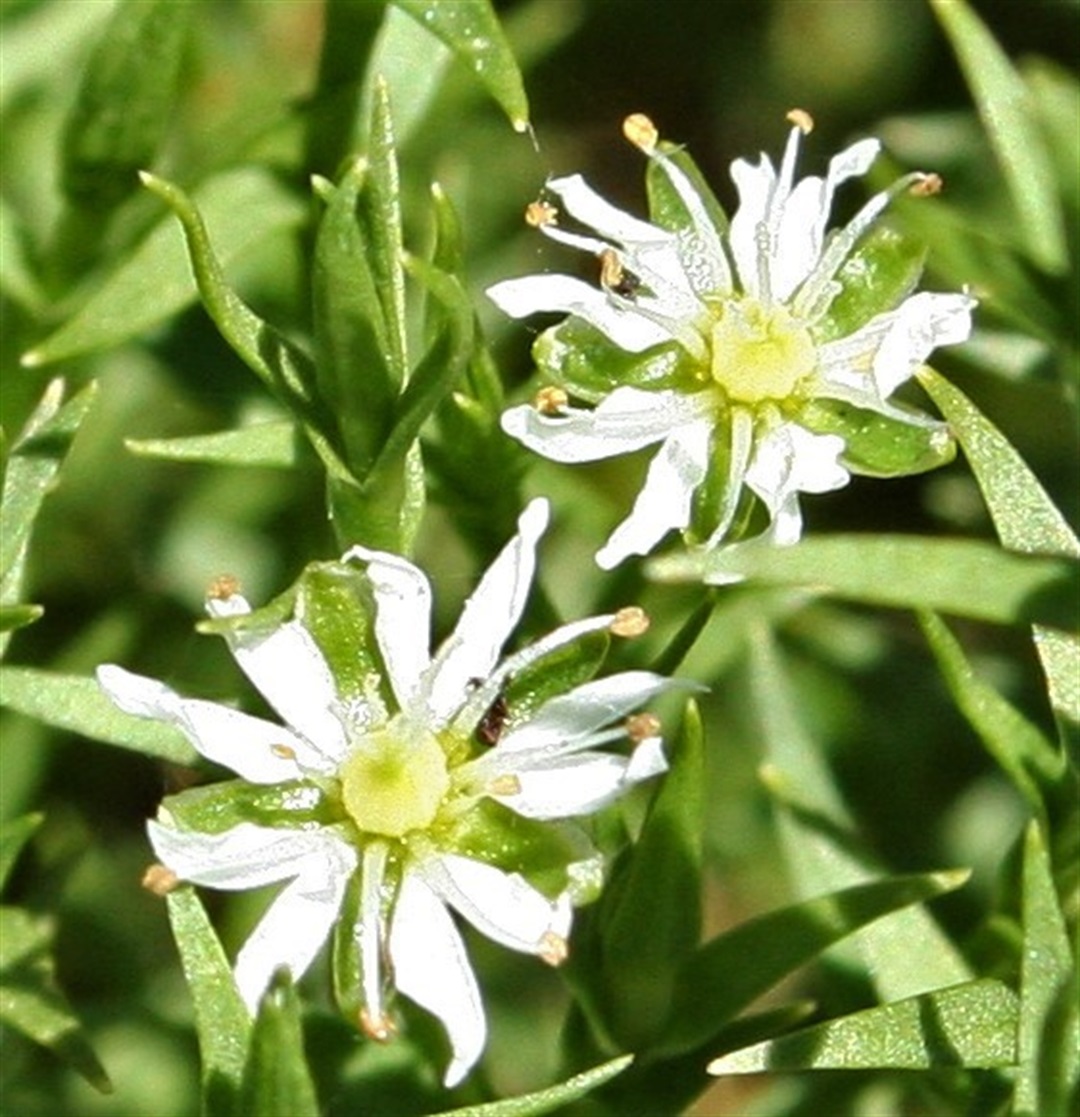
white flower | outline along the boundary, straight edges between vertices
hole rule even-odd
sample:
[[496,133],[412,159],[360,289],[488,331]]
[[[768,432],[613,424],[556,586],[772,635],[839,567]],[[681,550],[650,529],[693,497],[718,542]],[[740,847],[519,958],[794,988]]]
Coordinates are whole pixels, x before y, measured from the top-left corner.
[[[618,613],[565,625],[523,650],[502,659],[502,647],[521,616],[534,573],[536,545],[548,522],[548,505],[540,499],[521,514],[518,533],[487,570],[449,638],[430,656],[431,595],[428,580],[411,562],[356,546],[342,560],[363,566],[374,597],[374,641],[386,675],[365,680],[364,699],[344,701],[325,655],[300,616],[269,626],[239,624],[225,633],[238,664],[284,721],[282,726],[211,702],[182,697],[163,684],[110,665],[98,669],[100,684],[122,711],[177,725],[203,756],[236,772],[252,785],[278,785],[286,807],[308,813],[290,826],[287,810],[269,826],[246,821],[218,833],[185,827],[182,811],[165,809],[147,826],[156,855],[181,880],[218,889],[243,890],[275,883],[285,884],[239,953],[234,974],[243,999],[253,1012],[275,969],[284,964],[298,978],[309,965],[340,916],[347,887],[358,878],[360,899],[354,934],[362,965],[362,1026],[373,1038],[388,1039],[394,1030],[386,996],[390,984],[443,1021],[453,1050],[445,1084],[456,1085],[477,1061],[485,1044],[486,1024],[477,984],[450,909],[499,943],[558,965],[566,955],[572,900],[569,884],[552,897],[484,852],[484,829],[509,816],[518,829],[594,811],[666,767],[659,737],[628,731],[626,715],[673,684],[660,676],[636,670],[585,683],[518,716],[503,696],[510,681],[549,654],[590,633],[620,628]],[[211,616],[243,618],[251,609],[230,584],[207,602]],[[629,757],[600,748],[629,735],[636,744]]]
[[[722,230],[685,170],[660,146],[654,125],[640,114],[626,119],[623,133],[655,163],[682,214],[664,227],[632,217],[607,203],[578,174],[550,180],[546,188],[572,217],[597,236],[563,229],[553,203],[533,203],[526,217],[549,238],[596,255],[602,264],[599,287],[566,275],[532,275],[497,283],[487,293],[504,312],[519,318],[539,312],[566,312],[594,329],[625,355],[645,354],[620,381],[613,372],[605,390],[595,386],[604,369],[594,366],[581,393],[595,408],[569,406],[565,393],[547,388],[534,404],[512,408],[503,415],[503,428],[531,449],[561,463],[593,461],[660,443],[635,506],[597,555],[599,566],[610,569],[630,555],[648,553],[671,528],[685,530],[689,541],[715,548],[734,533],[744,486],[759,497],[769,517],[763,540],[780,543],[796,542],[803,528],[797,494],[825,492],[845,485],[853,468],[845,437],[833,430],[817,430],[806,406],[823,400],[854,406],[926,432],[928,446],[944,454],[950,440],[944,425],[889,400],[936,347],[967,339],[975,300],[965,294],[920,293],[901,299],[840,337],[834,336],[834,303],[861,263],[854,251],[892,197],[906,188],[930,194],[941,186],[935,175],[911,174],[870,200],[844,228],[825,234],[835,189],[846,180],[865,173],[881,147],[874,138],[859,141],[832,159],[824,177],[794,178],[800,138],[813,122],[798,110],[779,169],[763,154],[756,165],[737,159],[731,167],[740,202],[729,228]],[[548,332],[537,346],[573,348],[575,341]],[[716,470],[722,474],[707,497],[696,497]],[[704,515],[694,507],[698,499],[712,501]]]

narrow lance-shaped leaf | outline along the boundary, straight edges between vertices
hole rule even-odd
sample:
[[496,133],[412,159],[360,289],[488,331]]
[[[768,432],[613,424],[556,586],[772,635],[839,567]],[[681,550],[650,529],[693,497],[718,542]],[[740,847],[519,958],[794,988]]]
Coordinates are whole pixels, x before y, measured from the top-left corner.
[[93,1051],[78,1019],[56,982],[55,967],[51,952],[52,928],[46,921],[16,907],[0,907],[0,1023],[19,1031],[69,1064],[102,1093],[112,1092],[111,1082]]
[[943,622],[934,614],[922,612],[918,618],[956,704],[974,728],[992,756],[1033,809],[1045,815],[1044,795],[1041,789],[1057,783],[1063,773],[1064,764],[1056,749],[1040,730],[991,686],[977,677],[961,646]]
[[283,419],[216,433],[165,439],[125,440],[125,448],[137,456],[165,460],[233,466],[289,469],[297,466],[303,454],[298,443],[299,433],[295,423]]
[[394,4],[407,13],[447,45],[484,86],[504,111],[517,131],[526,131],[529,119],[529,109],[520,70],[489,0],[455,0],[454,4],[437,0],[393,0]]
[[1049,272],[1062,273],[1067,265],[1064,225],[1053,171],[1027,87],[984,23],[964,0],[931,0],[931,5],[953,46],[1004,174],[1019,221],[1025,247],[1032,259]]
[[403,374],[399,364],[391,360],[388,325],[373,268],[371,245],[357,215],[357,202],[369,174],[366,161],[356,160],[345,171],[338,186],[322,190],[327,207],[318,227],[312,275],[313,314],[317,380],[320,394],[332,412],[338,440],[352,473],[360,479],[368,472],[389,434],[393,403],[401,389]]
[[913,904],[921,903],[960,887],[971,875],[965,869],[890,878],[859,885],[792,905],[742,923],[705,944],[682,964],[675,996],[662,1035],[661,1051],[672,1054],[698,1046],[759,996],[830,947],[883,916]]
[[[174,218],[168,214],[99,282],[85,302],[50,335],[22,357],[23,366],[34,367],[113,347],[154,327],[196,300],[198,292],[182,238],[177,235]],[[192,201],[215,234],[215,248],[222,267],[231,266],[257,245],[298,227],[306,215],[305,205],[264,168],[232,168],[206,180],[193,190]]]
[[318,1117],[319,1107],[304,1052],[298,998],[287,971],[279,971],[261,1002],[252,1033],[241,1091],[240,1114],[257,1114],[261,1117]]
[[1015,1032],[1017,1017],[1017,997],[1006,985],[994,980],[968,982],[856,1013],[722,1056],[708,1065],[710,1074],[723,1075],[819,1069],[885,1069],[926,1070],[953,1067],[988,1068],[1012,1066],[1016,1060]]
[[1074,1012],[1070,1033],[1059,1037],[1066,1055],[1062,1060],[1058,1051],[1044,1047],[1048,1019],[1062,990],[1071,987],[1076,967],[1066,923],[1054,885],[1050,861],[1039,824],[1033,821],[1025,834],[1022,902],[1024,947],[1021,959],[1018,1069],[1013,1112],[1019,1117],[1037,1117],[1057,1111],[1052,1098],[1065,1099],[1080,1072],[1080,1022]]
[[[800,707],[771,634],[759,624],[751,641],[751,685],[768,762],[762,774],[778,808],[778,825],[796,892],[806,898],[870,880],[883,870],[857,833],[818,744],[810,737],[800,719]],[[964,980],[972,976],[965,961],[925,908],[919,906],[897,912],[863,929],[850,944],[840,946],[861,960],[882,999],[893,1000]]]
[[[929,368],[922,369],[920,380],[957,434],[980,487],[1003,545],[1017,551],[1080,557],[1080,542],[1025,462],[998,429],[990,423],[964,394]],[[1074,766],[1080,769],[1080,638],[1038,626],[1035,631],[1035,644],[1048,682],[1050,699],[1063,738],[1069,748]]]
[[0,890],[6,883],[16,859],[28,840],[33,836],[44,820],[44,814],[37,812],[9,820],[0,827]]
[[251,1020],[238,992],[225,954],[194,888],[183,886],[172,891],[166,896],[170,921],[186,979],[193,998],[202,1069],[204,1112],[208,1117],[233,1117],[244,1112],[239,1103],[251,1030]]
[[608,1006],[609,1030],[627,1049],[642,1050],[665,1035],[664,1019],[671,1003],[676,972],[697,946],[701,931],[702,833],[705,812],[704,733],[696,703],[688,702],[681,730],[672,750],[671,767],[656,795],[637,842],[627,856],[622,876],[610,882],[599,912],[604,990]]
[[197,753],[180,731],[164,723],[135,717],[122,712],[107,698],[94,678],[49,672],[31,667],[0,666],[0,704],[59,729],[175,763],[189,765],[198,761]]
[[882,535],[835,535],[808,538],[793,546],[771,547],[748,544],[654,560],[648,569],[660,581],[704,581],[711,584],[748,579],[764,584],[799,586],[848,599],[902,608],[926,608],[1000,624],[1038,623],[1073,632],[1080,612],[1080,582],[1077,561],[1012,553],[982,541]]
[[429,1117],[536,1117],[557,1111],[584,1097],[623,1072],[633,1062],[633,1056],[627,1055],[612,1060],[576,1075],[557,1085],[529,1094],[488,1103],[466,1106],[440,1112]]

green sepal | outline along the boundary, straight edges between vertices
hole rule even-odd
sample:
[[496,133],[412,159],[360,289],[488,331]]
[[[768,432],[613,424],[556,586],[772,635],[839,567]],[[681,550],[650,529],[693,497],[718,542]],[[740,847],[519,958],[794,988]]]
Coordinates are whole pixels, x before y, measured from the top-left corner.
[[283,968],[276,972],[267,991],[262,998],[252,1032],[240,1092],[240,1113],[257,1114],[261,1117],[318,1117],[320,1111],[304,1050],[298,998],[287,970]]
[[35,622],[44,615],[44,607],[36,604],[2,604],[0,608],[0,633],[6,633],[29,625]]
[[554,897],[566,889],[569,880],[567,870],[571,863],[587,860],[596,853],[583,832],[572,824],[528,819],[489,798],[481,798],[469,811],[462,814],[444,834],[436,834],[436,840],[449,851],[494,866],[508,873],[518,872],[545,894]]
[[371,690],[385,674],[378,655],[373,626],[375,613],[373,592],[366,574],[359,567],[339,562],[309,563],[297,583],[296,615],[314,639],[326,661],[340,700],[345,704],[371,698]]
[[593,678],[606,657],[612,639],[607,631],[594,631],[586,633],[574,640],[558,647],[512,675],[505,686],[505,696],[509,712],[508,727],[529,718],[547,700],[566,693]]
[[689,701],[673,748],[670,767],[650,808],[638,840],[617,867],[600,902],[598,918],[608,1030],[624,1047],[638,1051],[649,1047],[665,1033],[664,1022],[670,1008],[677,971],[697,946],[701,931],[702,832],[705,818],[704,733],[696,703]]
[[362,961],[358,933],[361,910],[363,875],[361,870],[352,874],[347,882],[340,911],[333,928],[331,944],[331,969],[334,1000],[341,1017],[356,1024],[364,1001],[362,990]]
[[908,422],[839,401],[815,398],[800,406],[797,417],[798,424],[817,434],[835,434],[846,440],[842,461],[853,473],[874,477],[897,477],[925,472],[947,464],[956,457],[956,441],[947,425],[922,421]]
[[[650,220],[660,227],[676,233],[695,230],[695,223],[659,162],[650,159],[646,173],[646,187],[648,196]],[[718,237],[726,236],[729,224],[728,217],[696,163],[684,148],[663,140],[657,147],[689,180],[709,217]]]
[[271,785],[259,785],[236,779],[188,789],[163,799],[162,810],[182,829],[214,834],[222,833],[242,823],[253,823],[260,826],[298,829],[333,825],[343,818],[340,807],[331,795],[309,780],[297,779]]
[[1001,982],[987,979],[964,983],[872,1008],[746,1048],[714,1060],[708,1068],[711,1074],[720,1075],[820,1069],[893,1069],[924,1070],[948,1067],[994,1068],[1014,1065],[1016,1057],[1015,1040],[1017,1001],[1015,994]]
[[894,309],[913,291],[922,272],[927,250],[921,243],[882,225],[876,225],[867,233],[837,272],[835,279],[839,289],[830,302],[825,316],[813,326],[812,332],[815,342],[819,344],[852,334],[876,315]]
[[647,390],[673,389],[691,391],[701,387],[693,361],[682,347],[673,342],[652,348],[643,353],[630,353],[619,348],[594,327],[578,318],[572,317],[543,332],[533,346],[532,354],[542,378],[560,386],[572,396],[596,404],[618,386],[628,385]]

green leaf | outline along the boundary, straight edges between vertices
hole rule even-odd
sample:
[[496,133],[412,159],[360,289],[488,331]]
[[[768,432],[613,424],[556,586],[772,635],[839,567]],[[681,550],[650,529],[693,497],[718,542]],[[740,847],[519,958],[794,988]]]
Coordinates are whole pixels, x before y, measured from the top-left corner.
[[77,1018],[56,983],[54,962],[50,952],[52,930],[49,923],[15,907],[0,907],[0,1023],[18,1030],[69,1064],[101,1093],[111,1093],[112,1086],[108,1076],[95,1055]]
[[94,678],[47,672],[36,668],[5,666],[0,668],[0,704],[60,729],[177,764],[190,765],[198,761],[197,753],[180,731],[167,724],[136,717],[122,712],[109,700]]
[[1048,272],[1063,273],[1068,265],[1064,225],[1053,169],[1028,88],[983,22],[964,0],[931,0],[931,5],[955,51],[1001,168],[1019,221],[1022,242],[1030,257]]
[[[1022,458],[994,425],[990,423],[964,394],[932,370],[924,369],[919,376],[924,386],[955,431],[975,475],[1002,543],[1014,551],[1080,557],[1080,542]],[[1043,628],[1035,628],[1035,645],[1048,681],[1050,699],[1063,739],[1071,749],[1074,767],[1080,767],[1080,638]]]
[[278,971],[261,1002],[253,1030],[242,1084],[240,1113],[271,1117],[319,1117],[319,1107],[304,1053],[298,998],[287,971]]
[[643,1050],[665,1033],[664,1020],[669,1014],[676,976],[685,958],[695,950],[701,934],[702,836],[705,814],[704,733],[696,703],[689,701],[671,756],[671,767],[656,794],[639,837],[603,895],[598,916],[609,1032],[627,1049]]
[[61,180],[67,200],[100,214],[115,207],[138,187],[136,172],[151,165],[174,119],[174,104],[193,5],[171,0],[123,0],[116,7],[88,63],[63,133]]
[[170,922],[186,980],[192,995],[202,1068],[204,1112],[208,1117],[234,1117],[247,1112],[239,1104],[252,1025],[251,1019],[241,999],[221,944],[194,889],[183,885],[166,895]]
[[368,471],[389,434],[392,406],[402,384],[402,370],[389,359],[388,327],[378,293],[369,247],[357,218],[356,206],[366,173],[366,164],[357,160],[345,172],[338,186],[329,192],[326,211],[318,227],[312,277],[312,288],[316,367],[320,393],[332,411],[343,449],[353,473],[361,477]]
[[[883,874],[878,859],[867,850],[822,755],[821,747],[809,736],[801,720],[801,707],[769,631],[759,622],[750,642],[751,691],[767,758],[761,776],[779,809],[777,823],[796,893],[805,899],[867,881]],[[925,908],[918,906],[899,911],[863,929],[853,941],[838,948],[862,964],[883,1000],[895,1000],[968,979],[972,975],[963,957]]]
[[977,677],[961,646],[942,621],[932,613],[920,612],[920,623],[956,704],[974,728],[994,759],[1034,810],[1045,813],[1044,789],[1059,782],[1064,771],[1064,764],[1055,746],[1019,711],[991,686]]
[[0,502],[0,599],[6,604],[16,603],[33,525],[46,495],[53,486],[76,433],[96,398],[97,386],[92,382],[64,403],[65,384],[61,378],[49,384],[39,403],[11,447],[4,475],[3,492]]
[[1068,1034],[1060,1037],[1064,1059],[1056,1049],[1045,1049],[1046,1027],[1058,996],[1074,984],[1076,968],[1065,920],[1055,889],[1048,853],[1038,823],[1031,822],[1025,836],[1022,904],[1024,937],[1024,947],[1021,958],[1018,1070],[1013,1112],[1019,1117],[1033,1117],[1054,1112],[1051,1097],[1066,1098],[1080,1073],[1080,1022],[1074,1012]]
[[1040,623],[1071,631],[1076,629],[1080,591],[1077,561],[1016,554],[980,541],[881,535],[835,535],[808,538],[792,546],[780,547],[754,541],[726,548],[659,559],[650,564],[650,575],[661,581],[697,581],[712,583],[746,579],[762,584],[806,587],[822,593],[873,604],[904,608],[926,608],[1001,624]]
[[681,965],[676,993],[663,1031],[662,1052],[669,1054],[695,1048],[775,984],[849,935],[888,914],[913,904],[918,904],[958,888],[970,878],[966,869],[888,878],[854,886],[785,907],[743,923],[709,941]]
[[45,817],[43,813],[31,813],[8,821],[0,827],[0,890],[4,887],[17,857],[27,842],[39,828]]
[[626,1055],[597,1066],[574,1076],[557,1085],[525,1095],[482,1104],[465,1106],[431,1115],[429,1117],[534,1117],[553,1112],[582,1098],[623,1072],[633,1062],[633,1056]]
[[[94,286],[93,293],[72,316],[22,358],[24,366],[35,367],[118,345],[151,329],[196,300],[198,291],[182,238],[177,235],[172,216],[161,220],[138,246],[112,272]],[[305,205],[265,169],[247,167],[225,171],[205,181],[192,192],[192,203],[212,230],[221,267],[230,267],[262,242],[298,227],[306,215]]]
[[817,1069],[892,1069],[925,1070],[952,1067],[988,1068],[1012,1066],[1016,1061],[1015,1032],[1018,1011],[1015,994],[1001,982],[981,979],[863,1011],[722,1056],[709,1064],[709,1074],[724,1075]]
[[515,130],[522,132],[528,128],[529,109],[520,70],[489,0],[458,0],[450,4],[435,0],[393,0],[393,4],[409,15],[446,44],[483,85],[506,114]]
[[44,607],[34,604],[0,605],[0,633],[7,632],[26,626],[38,620],[44,613]]
[[845,440],[842,463],[859,476],[890,477],[911,475],[935,469],[952,461],[956,452],[956,443],[950,431],[942,425],[926,425],[907,422],[837,401],[811,399],[799,408],[798,423],[817,434],[837,434]]
[[289,420],[260,423],[247,427],[210,434],[166,439],[125,440],[125,447],[136,456],[175,461],[233,466],[290,469],[296,467],[301,459],[297,425]]

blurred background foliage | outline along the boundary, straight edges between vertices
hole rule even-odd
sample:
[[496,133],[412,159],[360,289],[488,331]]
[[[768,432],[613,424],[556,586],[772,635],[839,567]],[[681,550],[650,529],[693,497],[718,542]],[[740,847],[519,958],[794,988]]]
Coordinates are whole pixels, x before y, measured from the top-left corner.
[[[806,147],[808,172],[856,134],[879,134],[896,166],[941,172],[947,189],[934,214],[901,205],[892,218],[931,240],[927,287],[971,286],[980,299],[980,338],[937,363],[1006,433],[1074,525],[1078,521],[1076,133],[1075,70],[1080,53],[1080,8],[1071,0],[983,0],[972,4],[1038,92],[1065,196],[1070,265],[1049,267],[1016,250],[1015,216],[953,52],[924,0],[521,0],[496,5],[526,78],[535,136],[518,134],[459,65],[419,68],[406,57],[384,59],[399,138],[407,245],[422,252],[432,239],[428,186],[437,179],[462,215],[470,286],[511,395],[526,391],[533,324],[503,322],[481,293],[496,278],[574,264],[522,224],[521,212],[548,176],[580,171],[615,204],[644,212],[643,161],[619,136],[623,116],[645,110],[667,138],[685,143],[726,205],[734,200],[729,161],[780,148],[790,107],[808,108],[818,124]],[[56,374],[75,387],[96,379],[100,393],[35,527],[25,599],[45,605],[43,620],[13,635],[7,661],[83,674],[110,660],[212,698],[236,693],[236,673],[224,650],[192,630],[207,583],[223,570],[240,574],[249,598],[261,602],[289,583],[305,561],[334,554],[318,467],[302,453],[296,470],[222,468],[159,461],[131,453],[124,441],[213,432],[278,414],[194,300],[117,345],[33,368],[19,362],[99,290],[119,258],[164,216],[160,202],[133,187],[105,217],[65,201],[61,153],[84,66],[110,19],[109,0],[5,0],[0,8],[0,203],[2,210],[0,417],[10,442]],[[116,1089],[106,1097],[14,1032],[3,1033],[3,1112],[26,1117],[189,1114],[197,1110],[197,1065],[188,1004],[161,902],[137,886],[149,854],[142,823],[186,774],[5,712],[0,727],[0,815],[42,811],[46,820],[14,871],[5,899],[55,919],[58,975]],[[957,941],[970,945],[1026,812],[949,699],[917,626],[909,615],[814,601],[773,610],[805,727],[827,755],[864,838],[894,871],[972,865],[972,883],[934,908]],[[190,0],[188,42],[178,73],[159,75],[175,105],[151,169],[189,188],[225,170],[263,168],[257,204],[235,215],[228,278],[259,313],[300,337],[311,327],[302,279],[312,172],[333,177],[340,156],[308,126],[325,13],[317,0]],[[745,642],[771,599],[736,589],[685,667],[713,686],[704,703],[708,757],[707,933],[791,899],[767,798],[757,780],[762,735],[750,694]],[[690,590],[644,587],[630,570],[609,586],[589,559],[635,493],[645,460],[566,470],[535,462],[525,490],[551,494],[559,514],[542,554],[543,584],[559,610],[577,616],[622,593],[644,601],[659,623],[629,658],[655,655],[694,596]],[[472,940],[493,1025],[486,1065],[499,1093],[522,1092],[552,1079],[563,995],[557,978]],[[965,462],[931,475],[884,483],[857,479],[841,493],[805,502],[809,528],[994,536]],[[981,672],[1048,733],[1052,722],[1028,633],[968,623],[956,626]],[[454,615],[481,562],[438,504],[426,516],[417,557],[432,573],[442,623]],[[697,1107],[700,1113],[803,1113],[794,1080],[724,1082]],[[863,1082],[838,1079],[830,1113],[935,1113],[933,1100],[899,1103],[887,1075]],[[805,981],[827,1015],[868,1003],[864,979],[839,958]],[[235,948],[253,919],[249,899],[211,900],[228,947]],[[342,49],[375,33],[381,6],[355,3],[342,27]],[[394,1060],[394,1051],[338,1050],[334,1031],[319,1060]]]

